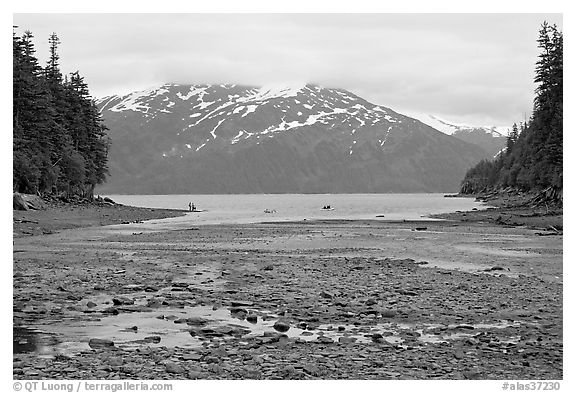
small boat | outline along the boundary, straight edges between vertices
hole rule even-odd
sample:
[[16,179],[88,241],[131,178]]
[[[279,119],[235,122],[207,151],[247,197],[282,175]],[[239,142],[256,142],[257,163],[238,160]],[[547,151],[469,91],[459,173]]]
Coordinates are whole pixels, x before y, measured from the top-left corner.
[[320,210],[328,211],[332,211],[335,209],[331,207],[324,207]]
[[205,210],[199,209],[194,209],[189,212],[197,213],[204,212],[205,212]]
[[270,209],[266,209],[265,208],[264,213],[276,213],[276,210],[275,209],[271,210]]

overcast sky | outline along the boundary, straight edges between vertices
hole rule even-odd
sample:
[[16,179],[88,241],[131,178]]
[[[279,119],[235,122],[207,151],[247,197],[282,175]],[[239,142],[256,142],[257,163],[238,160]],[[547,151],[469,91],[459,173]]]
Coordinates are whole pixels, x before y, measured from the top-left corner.
[[25,29],[34,33],[37,54],[44,66],[48,51],[48,36],[55,31],[61,40],[60,53],[63,72],[81,71],[94,97],[125,93],[169,82],[182,83],[230,83],[254,85],[288,82],[309,82],[328,87],[344,88],[372,102],[406,114],[433,114],[461,124],[508,126],[525,118],[532,110],[534,65],[539,52],[536,42],[540,25],[544,20],[562,27],[562,14],[14,14],[13,21],[20,35]]

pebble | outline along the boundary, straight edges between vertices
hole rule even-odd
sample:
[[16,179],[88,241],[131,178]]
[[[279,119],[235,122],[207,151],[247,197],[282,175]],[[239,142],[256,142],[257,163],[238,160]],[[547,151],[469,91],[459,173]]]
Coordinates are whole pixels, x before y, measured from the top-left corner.
[[205,378],[205,373],[200,372],[196,371],[191,371],[189,372],[188,373],[188,379],[192,380],[203,379]]
[[204,356],[198,353],[187,353],[182,356],[182,358],[183,360],[188,361],[198,361],[202,359],[203,357]]
[[329,343],[334,343],[334,339],[333,339],[329,337],[323,336],[319,336],[316,341],[320,343],[331,344]]
[[172,361],[168,361],[164,363],[166,372],[173,374],[182,374],[186,371],[183,367],[176,363]]

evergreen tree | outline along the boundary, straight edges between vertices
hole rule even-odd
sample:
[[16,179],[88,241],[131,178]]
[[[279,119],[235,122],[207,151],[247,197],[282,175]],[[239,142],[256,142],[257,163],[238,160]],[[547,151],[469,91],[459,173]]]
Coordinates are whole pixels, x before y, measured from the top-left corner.
[[541,51],[536,64],[534,81],[536,85],[533,112],[529,122],[520,125],[520,130],[515,124],[507,141],[507,150],[505,158],[499,157],[500,164],[494,163],[490,170],[498,169],[495,177],[479,176],[487,171],[487,164],[482,162],[468,172],[463,182],[462,192],[478,192],[487,187],[513,186],[524,190],[539,189],[550,187],[561,190],[563,186],[563,71],[563,35],[557,28],[544,22],[539,32],[538,45]]
[[58,47],[60,41],[55,33],[50,36],[50,57],[44,70],[39,66],[32,41],[33,35],[26,31],[21,38],[13,34],[13,168],[13,191],[32,193],[45,193],[73,195],[92,197],[95,186],[105,181],[107,173],[107,160],[109,141],[100,115],[89,93],[88,87],[78,72],[72,73],[69,78],[61,74],[59,62]]
[[42,86],[41,69],[34,55],[35,51],[32,41],[33,35],[27,30],[21,38],[14,36],[13,41],[13,164],[15,169],[13,175],[13,189],[25,192],[38,192],[43,183],[53,174],[49,165],[51,145],[47,134],[52,120],[49,96]]
[[509,156],[512,151],[514,145],[518,138],[518,127],[516,123],[514,123],[511,131],[507,138],[506,155]]

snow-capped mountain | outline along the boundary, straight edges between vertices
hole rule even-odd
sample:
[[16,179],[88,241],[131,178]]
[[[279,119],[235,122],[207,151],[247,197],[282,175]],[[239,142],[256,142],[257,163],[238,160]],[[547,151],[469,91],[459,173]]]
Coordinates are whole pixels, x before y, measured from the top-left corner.
[[474,126],[457,124],[453,122],[445,120],[433,115],[411,115],[428,125],[447,134],[467,142],[477,145],[485,151],[485,158],[492,159],[496,157],[506,146],[506,137],[509,132],[509,127],[485,126]]
[[494,126],[476,126],[457,124],[455,122],[443,119],[437,116],[428,114],[411,114],[411,116],[440,131],[449,135],[452,135],[456,133],[467,133],[481,131],[490,135],[493,137],[507,137],[510,127]]
[[422,192],[457,190],[466,170],[482,158],[482,152],[474,146],[443,134],[415,119],[399,114],[388,108],[372,104],[348,91],[304,84],[268,86],[260,88],[236,85],[166,85],[122,96],[110,96],[99,99],[97,103],[108,126],[112,144],[110,155],[111,177],[101,192],[147,193],[260,193],[293,192]]

